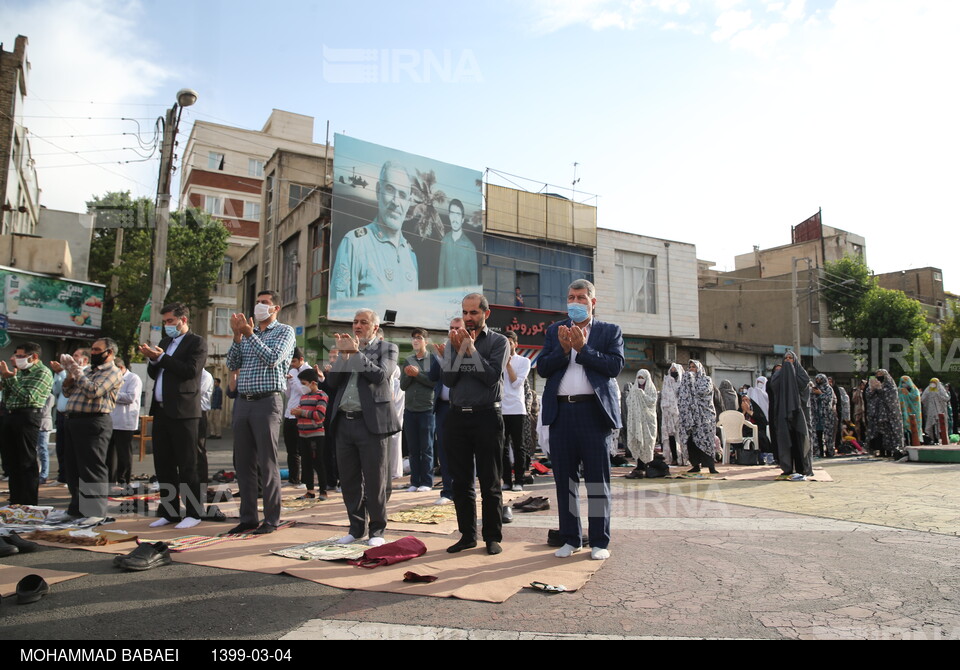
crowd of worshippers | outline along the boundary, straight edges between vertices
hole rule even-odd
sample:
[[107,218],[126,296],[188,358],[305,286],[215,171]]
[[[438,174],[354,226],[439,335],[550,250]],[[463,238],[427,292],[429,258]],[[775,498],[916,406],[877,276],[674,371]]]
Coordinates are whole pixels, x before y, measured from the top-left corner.
[[619,437],[624,448],[637,462],[637,469],[627,477],[642,478],[650,462],[660,457],[669,465],[692,465],[690,472],[697,472],[705,464],[714,472],[714,464],[720,457],[720,441],[716,420],[725,411],[738,411],[750,425],[743,428],[743,437],[751,436],[755,427],[763,462],[781,466],[784,480],[792,475],[812,476],[812,459],[852,454],[871,454],[882,457],[904,458],[906,447],[954,442],[960,404],[956,390],[933,377],[922,393],[909,376],[902,376],[898,383],[884,368],[858,383],[850,393],[829,376],[817,373],[812,379],[791,350],[768,376],[758,376],[754,384],[736,388],[728,379],[715,384],[699,361],[691,360],[686,370],[678,362],[671,365],[658,391],[647,369],[638,370],[635,382],[624,385],[621,394],[623,427]]

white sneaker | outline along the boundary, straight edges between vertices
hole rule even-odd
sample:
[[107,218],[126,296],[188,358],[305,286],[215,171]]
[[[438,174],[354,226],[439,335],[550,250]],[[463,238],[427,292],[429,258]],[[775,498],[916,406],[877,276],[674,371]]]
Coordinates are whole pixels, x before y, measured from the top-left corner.
[[501,486],[502,491],[510,491],[512,487],[508,485],[504,484]]
[[608,549],[604,548],[600,548],[594,547],[591,551],[591,559],[596,560],[604,560],[610,557],[610,553]]
[[407,490],[407,492],[411,492],[411,493],[419,491],[418,490],[418,488],[414,486],[410,486]]
[[568,544],[566,544],[556,551],[554,555],[559,558],[566,558],[571,556],[571,555],[580,551],[582,547],[574,547]]
[[441,496],[433,503],[436,505],[448,505],[453,503],[453,500],[445,497]]
[[305,483],[301,483],[295,486],[294,485],[294,489],[301,490],[305,490],[307,489],[307,485]]
[[514,484],[511,488],[512,493],[513,492],[523,492],[524,490],[523,486],[518,484]]
[[338,544],[348,544],[352,543],[356,541],[355,537],[349,534],[341,537],[335,542]]
[[432,487],[425,486],[421,486],[417,488],[416,487],[416,492],[427,492],[432,490]]

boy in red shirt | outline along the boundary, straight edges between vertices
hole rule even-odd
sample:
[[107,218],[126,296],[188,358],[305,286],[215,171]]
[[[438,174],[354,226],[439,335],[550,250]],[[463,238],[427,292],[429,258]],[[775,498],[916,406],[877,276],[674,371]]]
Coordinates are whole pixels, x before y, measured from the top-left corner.
[[[326,476],[324,456],[325,438],[324,421],[328,400],[327,394],[319,389],[320,377],[315,369],[305,369],[297,375],[302,386],[303,394],[298,408],[291,410],[291,414],[297,419],[298,447],[302,464],[302,480],[307,489],[306,493],[297,499],[311,499],[326,500]],[[314,494],[314,475],[315,471],[318,477],[319,492]]]

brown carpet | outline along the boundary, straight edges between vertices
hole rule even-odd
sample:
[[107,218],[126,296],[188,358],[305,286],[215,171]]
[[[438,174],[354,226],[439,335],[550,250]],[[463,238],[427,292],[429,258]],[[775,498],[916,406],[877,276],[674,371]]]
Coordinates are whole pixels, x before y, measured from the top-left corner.
[[47,583],[51,585],[84,576],[88,573],[69,572],[54,570],[4,565],[0,568],[0,595],[6,597],[16,594],[16,584],[26,576],[32,574],[37,574],[44,578]]

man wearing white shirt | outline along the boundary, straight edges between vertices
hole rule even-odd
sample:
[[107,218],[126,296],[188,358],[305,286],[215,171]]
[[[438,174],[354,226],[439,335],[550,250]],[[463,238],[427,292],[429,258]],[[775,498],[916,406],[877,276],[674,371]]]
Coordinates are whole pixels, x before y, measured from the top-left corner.
[[[144,356],[149,359],[148,374],[155,382],[151,413],[154,418],[153,431],[154,458],[157,477],[161,488],[161,497],[158,507],[159,519],[150,525],[155,527],[177,522],[177,529],[190,528],[198,524],[202,517],[203,503],[201,499],[197,442],[201,412],[201,378],[207,355],[206,341],[188,329],[189,309],[181,303],[171,303],[160,310],[165,335],[157,347],[142,343],[139,349]],[[181,496],[186,508],[186,516],[181,515]]]
[[118,393],[116,406],[111,415],[113,426],[107,458],[111,481],[122,485],[130,483],[132,477],[131,466],[131,453],[133,436],[138,427],[141,403],[142,381],[140,377],[128,369],[122,359],[116,358],[114,363],[123,373],[122,384]]
[[301,465],[298,442],[297,418],[290,411],[299,407],[301,398],[303,394],[298,376],[301,371],[312,368],[306,362],[302,351],[298,346],[294,351],[286,378],[287,392],[286,390],[287,401],[284,414],[283,431],[284,444],[287,452],[288,476],[288,483],[296,487],[305,489],[306,485],[301,483]]
[[[524,383],[529,373],[531,366],[530,360],[523,356],[517,354],[518,340],[515,332],[507,330],[506,335],[510,349],[510,354],[504,367],[503,380],[502,412],[504,424],[503,490],[523,491],[523,479],[528,467],[527,456],[523,443],[523,434],[525,422],[526,410],[524,395]],[[512,470],[510,455],[512,447],[513,465]],[[509,438],[511,448],[506,447]]]
[[214,379],[209,371],[204,368],[201,373],[200,391],[201,395],[201,415],[198,428],[198,475],[201,484],[209,484],[208,465],[206,443],[208,428],[208,416],[211,409],[211,403],[214,387]]

